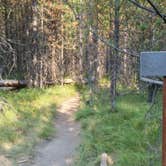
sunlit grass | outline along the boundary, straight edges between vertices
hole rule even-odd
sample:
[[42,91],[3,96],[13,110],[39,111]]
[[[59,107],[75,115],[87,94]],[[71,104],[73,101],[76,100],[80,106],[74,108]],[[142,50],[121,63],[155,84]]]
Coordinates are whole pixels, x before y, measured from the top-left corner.
[[13,159],[17,160],[20,157],[28,155],[32,155],[34,149],[34,145],[42,139],[50,139],[54,135],[55,131],[55,126],[54,118],[56,114],[56,109],[63,101],[72,96],[77,94],[74,86],[57,86],[52,88],[40,89],[24,89],[14,92],[0,92],[0,96],[6,99],[8,103],[6,105],[0,113],[0,153],[8,156]]
[[[83,131],[82,133],[83,137],[83,141],[80,147],[80,152],[78,158],[76,162],[76,166],[96,166],[100,165],[100,155],[105,152],[109,154],[113,158],[114,162],[114,166],[148,166],[150,161],[155,160],[155,166],[159,166],[161,165],[159,156],[155,157],[156,154],[148,154],[148,148],[149,144],[155,145],[156,139],[156,133],[160,124],[161,123],[156,123],[152,118],[148,123],[145,117],[146,113],[149,109],[149,105],[146,101],[146,94],[142,93],[134,93],[117,97],[117,112],[113,113],[110,112],[110,108],[109,93],[108,89],[101,89],[99,93],[95,97],[95,102],[93,107],[88,106],[86,102],[88,99],[84,97],[87,92],[82,93],[83,99],[82,107],[76,115],[76,120],[81,120]],[[161,104],[156,112],[158,112],[157,117],[161,117]],[[146,125],[151,122],[149,126]]]

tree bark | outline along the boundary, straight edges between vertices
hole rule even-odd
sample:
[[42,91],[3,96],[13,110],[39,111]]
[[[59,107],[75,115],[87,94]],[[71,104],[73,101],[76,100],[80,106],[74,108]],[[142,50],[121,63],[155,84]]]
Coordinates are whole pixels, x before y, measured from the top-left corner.
[[[115,111],[115,104],[117,103],[115,103],[117,91],[116,92],[117,86],[118,69],[119,67],[118,61],[119,59],[119,53],[118,49],[114,49],[112,55],[110,55],[111,57],[111,78],[110,83],[111,81],[110,88],[111,104],[112,111]],[[114,42],[115,48],[119,48],[119,25],[120,27],[119,18],[120,20],[119,16],[120,4],[120,0],[114,0],[115,9],[114,24]],[[111,1],[110,4],[111,6]]]

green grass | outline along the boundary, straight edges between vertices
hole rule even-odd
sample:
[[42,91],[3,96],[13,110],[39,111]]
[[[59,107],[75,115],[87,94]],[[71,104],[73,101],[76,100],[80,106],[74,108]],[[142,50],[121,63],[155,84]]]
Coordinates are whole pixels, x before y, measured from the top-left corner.
[[34,145],[43,139],[50,139],[55,132],[54,125],[54,118],[56,114],[56,109],[63,101],[77,93],[78,89],[82,95],[82,102],[80,110],[76,115],[77,120],[81,121],[82,127],[82,143],[79,149],[80,150],[75,166],[100,166],[100,155],[104,152],[108,153],[114,160],[114,166],[150,166],[148,165],[161,166],[160,158],[161,140],[158,136],[159,128],[159,124],[161,117],[161,96],[158,97],[157,102],[152,109],[148,112],[150,106],[146,102],[146,94],[142,93],[134,93],[122,96],[117,98],[117,112],[113,113],[110,112],[109,91],[108,89],[101,89],[99,93],[94,96],[94,104],[91,108],[88,104],[89,96],[87,87],[61,86],[51,87],[53,88],[42,89],[23,89],[19,91],[11,92],[0,92],[0,98],[4,98],[7,102],[7,105],[3,103],[3,109],[1,109],[2,102],[0,101],[0,155],[4,155],[9,157],[15,162],[24,157],[33,155]]
[[[33,154],[34,145],[42,139],[50,139],[55,132],[54,125],[54,118],[56,114],[56,109],[63,101],[72,96],[76,94],[76,90],[75,90],[74,86],[57,86],[52,88],[42,89],[23,89],[18,91],[12,92],[4,92],[0,91],[0,97],[6,100],[7,104],[3,104],[3,109],[0,109],[0,154],[7,156],[16,162],[20,158],[25,156],[29,156]],[[2,104],[0,101],[0,107]]]
[[[146,94],[140,93],[135,93],[123,96],[117,98],[117,112],[113,113],[110,112],[109,91],[108,89],[102,89],[99,94],[95,95],[95,102],[93,107],[87,106],[86,100],[88,100],[87,93],[84,88],[82,105],[80,111],[76,115],[76,119],[81,121],[82,125],[82,135],[83,139],[82,143],[80,147],[80,152],[77,160],[75,166],[100,166],[100,155],[104,152],[108,153],[112,157],[114,161],[114,166],[149,166],[151,163],[155,166],[160,166],[160,151],[158,152],[161,148],[161,143],[159,137],[159,143],[157,143],[159,127],[159,120],[161,117],[161,102],[154,106],[148,114],[147,112],[150,106],[146,102]],[[158,153],[149,153],[149,147],[156,150]],[[160,95],[158,100],[159,102],[161,97]]]

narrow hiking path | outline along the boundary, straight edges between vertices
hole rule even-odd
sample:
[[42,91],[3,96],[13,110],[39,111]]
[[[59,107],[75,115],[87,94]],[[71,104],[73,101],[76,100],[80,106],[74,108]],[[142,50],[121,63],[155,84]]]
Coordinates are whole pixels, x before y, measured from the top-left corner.
[[64,102],[57,111],[57,115],[55,121],[56,132],[55,137],[51,141],[47,141],[43,143],[37,147],[37,152],[36,157],[31,165],[32,166],[72,166],[74,160],[76,149],[79,145],[80,141],[80,135],[79,137],[80,131],[80,124],[74,120],[74,114],[77,110],[79,106],[79,102],[80,100],[78,96],[73,98],[72,98]]

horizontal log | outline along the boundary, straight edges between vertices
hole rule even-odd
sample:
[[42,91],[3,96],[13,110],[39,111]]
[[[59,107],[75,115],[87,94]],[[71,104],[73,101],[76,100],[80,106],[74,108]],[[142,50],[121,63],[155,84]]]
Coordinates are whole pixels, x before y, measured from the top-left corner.
[[66,84],[72,84],[76,82],[72,79],[68,78],[67,78],[65,79],[64,79],[63,83]]
[[[76,83],[74,80],[70,79],[64,79],[63,82],[63,84],[72,84]],[[54,85],[62,83],[59,81],[49,81],[51,82],[48,81],[44,83],[49,86],[50,85]]]
[[[8,88],[16,89],[19,88],[23,88],[27,86],[28,86],[28,84],[26,80],[0,80],[0,89],[3,89],[3,87],[5,91],[6,90],[5,88],[9,89]],[[76,83],[74,80],[70,79],[64,79],[63,84],[72,84]],[[49,86],[50,85],[55,85],[59,83],[57,81],[53,81],[51,82],[45,82],[45,84]],[[86,84],[88,81],[85,79],[86,80],[82,81],[82,84]]]
[[[15,89],[19,88],[23,88],[27,86],[27,81],[23,80],[0,80],[0,88],[17,88]],[[65,79],[63,83],[66,84],[70,84],[75,83],[75,81],[71,79]],[[55,85],[59,83],[56,81],[52,81],[54,82],[46,82],[45,84],[49,86],[50,85]]]
[[141,80],[145,82],[151,83],[152,84],[163,85],[163,82],[162,81],[154,80],[149,78],[141,77]]
[[0,80],[0,87],[14,87],[18,88],[25,87],[27,86],[27,82],[24,80]]

